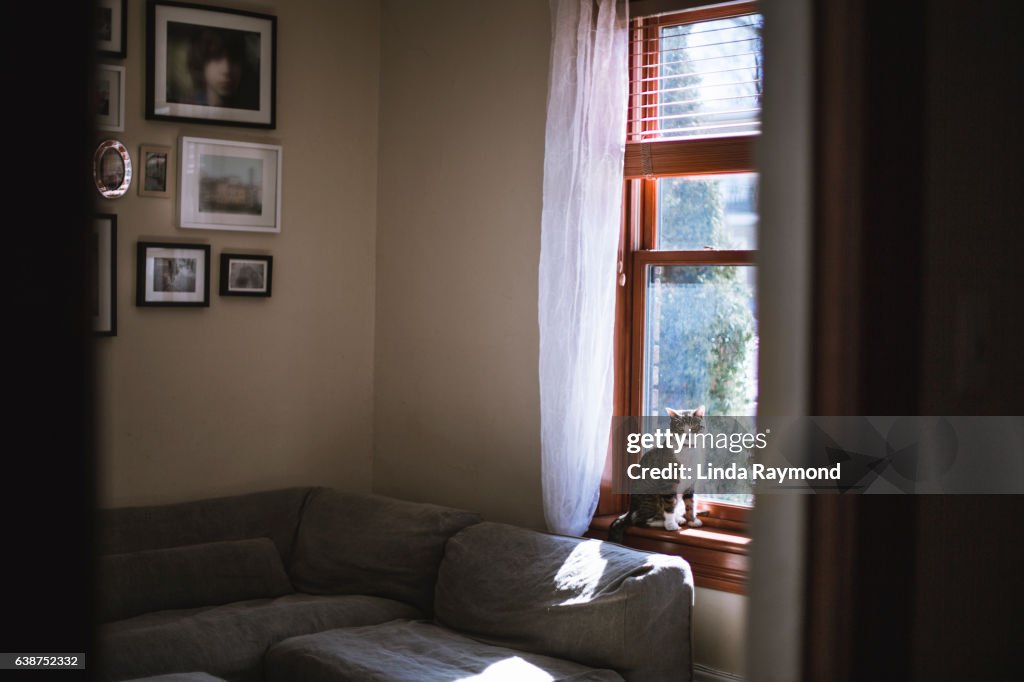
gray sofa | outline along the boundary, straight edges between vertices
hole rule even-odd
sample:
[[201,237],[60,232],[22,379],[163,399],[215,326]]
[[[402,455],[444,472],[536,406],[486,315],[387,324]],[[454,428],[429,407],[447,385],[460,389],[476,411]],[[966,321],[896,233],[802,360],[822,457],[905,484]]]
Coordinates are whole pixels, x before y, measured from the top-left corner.
[[689,567],[681,559],[631,550],[614,544],[552,535],[484,521],[472,512],[319,488],[293,488],[171,505],[112,509],[100,511],[97,607],[99,619],[96,679],[116,681],[161,676],[165,680],[316,681],[525,680],[658,682],[691,678],[690,637],[693,584]]

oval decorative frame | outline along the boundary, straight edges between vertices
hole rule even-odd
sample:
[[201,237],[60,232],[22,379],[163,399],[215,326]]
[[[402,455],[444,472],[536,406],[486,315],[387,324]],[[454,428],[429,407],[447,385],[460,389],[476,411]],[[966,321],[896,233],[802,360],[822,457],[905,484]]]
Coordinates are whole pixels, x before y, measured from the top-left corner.
[[[101,142],[94,153],[93,162],[93,172],[94,182],[98,192],[105,198],[117,198],[126,194],[131,183],[132,177],[132,162],[127,147],[118,140],[110,139]],[[120,168],[113,171],[103,167],[104,161],[110,151],[115,152],[120,161]]]

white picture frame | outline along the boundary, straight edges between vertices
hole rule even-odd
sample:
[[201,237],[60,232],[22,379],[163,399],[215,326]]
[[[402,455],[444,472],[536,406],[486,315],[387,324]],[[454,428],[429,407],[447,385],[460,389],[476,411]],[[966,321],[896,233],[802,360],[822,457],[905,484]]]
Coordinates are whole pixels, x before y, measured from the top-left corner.
[[281,231],[282,146],[277,145],[182,136],[179,157],[179,224],[181,228],[276,233]]
[[125,67],[116,65],[100,64],[97,70],[96,84],[95,89],[96,123],[98,130],[124,132],[125,102]]

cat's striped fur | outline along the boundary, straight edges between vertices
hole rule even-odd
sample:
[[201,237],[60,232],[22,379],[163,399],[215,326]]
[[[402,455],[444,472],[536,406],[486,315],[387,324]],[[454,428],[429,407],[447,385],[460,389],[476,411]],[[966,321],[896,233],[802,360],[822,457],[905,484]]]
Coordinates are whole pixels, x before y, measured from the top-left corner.
[[[684,524],[694,527],[703,525],[694,512],[692,483],[682,494],[678,490],[681,480],[642,479],[635,481],[630,497],[630,509],[614,521],[609,529],[609,540],[621,543],[626,527],[637,525],[677,530]],[[696,433],[703,429],[704,405],[692,410],[675,410],[668,408],[672,431],[679,434]],[[671,449],[651,449],[640,458],[640,469],[660,469],[678,461]]]

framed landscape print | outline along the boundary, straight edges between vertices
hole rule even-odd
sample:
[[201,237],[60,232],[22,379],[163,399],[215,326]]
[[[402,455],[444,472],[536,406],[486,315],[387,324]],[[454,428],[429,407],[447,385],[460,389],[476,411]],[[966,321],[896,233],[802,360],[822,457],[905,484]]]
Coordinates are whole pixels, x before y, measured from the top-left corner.
[[115,131],[124,131],[125,95],[124,91],[125,77],[125,67],[101,64],[97,69],[95,100],[97,126],[100,130]]
[[99,0],[96,4],[96,15],[97,49],[99,54],[106,57],[122,58],[126,56],[127,11],[126,6],[128,0]]
[[185,3],[150,0],[147,16],[147,78],[146,119],[200,122],[228,125],[273,128],[276,124],[276,16]]
[[276,145],[187,137],[183,137],[179,157],[180,181],[179,223],[182,228],[208,229],[279,233],[281,229],[280,216],[282,148]]
[[139,241],[137,248],[136,306],[182,306],[209,307],[210,257],[210,246],[203,244],[190,244],[143,242]]
[[141,178],[137,184],[139,196],[146,197],[169,198],[172,193],[171,186],[173,175],[171,168],[171,148],[167,146],[147,145],[140,145],[138,162],[141,172]]
[[220,260],[220,296],[226,296],[271,297],[273,256],[222,253]]
[[99,336],[116,336],[116,251],[117,217],[111,214],[100,214],[95,217],[90,243],[90,268],[91,272],[90,303],[92,314],[93,331]]

